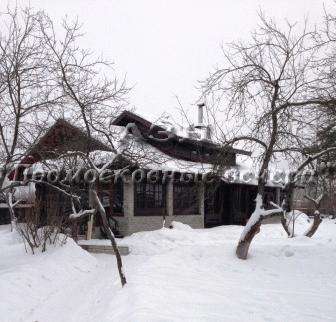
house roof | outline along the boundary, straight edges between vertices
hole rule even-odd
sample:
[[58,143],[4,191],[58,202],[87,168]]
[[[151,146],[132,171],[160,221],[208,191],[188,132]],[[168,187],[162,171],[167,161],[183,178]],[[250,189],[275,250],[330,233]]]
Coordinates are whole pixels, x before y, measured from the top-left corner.
[[[141,148],[138,143],[127,149],[127,159],[131,160],[133,155],[136,163],[142,155],[142,166],[146,164],[149,166],[159,165],[163,168],[199,170],[209,170],[213,165],[214,155],[219,152],[223,153],[223,149],[219,145],[209,141],[192,139],[179,136],[175,136],[173,142],[159,141],[159,142],[152,138],[151,131],[155,125],[155,136],[162,140],[166,138],[168,134],[159,131],[166,131],[164,127],[156,125],[134,113],[128,111],[124,111],[114,120],[113,125],[122,126],[126,126],[130,123],[135,123],[141,132],[145,139],[140,142]],[[110,153],[115,152],[113,147],[108,146],[96,138],[89,137],[85,131],[63,119],[58,119],[27,153],[25,158],[20,162],[23,164],[35,164],[41,160],[50,159],[55,159],[59,156],[69,151],[74,151],[89,152],[100,151]],[[229,148],[220,156],[227,160],[226,166],[236,166],[236,154],[251,155],[246,151]],[[15,175],[11,174],[9,179]]]
[[[206,163],[213,163],[216,158],[214,155],[227,156],[228,162],[234,165],[233,160],[236,154],[251,156],[251,152],[246,151],[229,147],[225,147],[225,149],[220,145],[214,142],[207,140],[199,140],[178,135],[174,135],[172,140],[166,141],[162,140],[167,138],[167,134],[172,134],[172,132],[167,131],[164,127],[155,124],[130,111],[123,111],[114,121],[112,124],[116,126],[121,126],[126,127],[128,124],[133,123],[137,126],[145,140],[159,150],[170,156],[181,160]],[[155,129],[155,140],[153,137],[153,130]]]
[[[90,137],[80,128],[75,126],[63,119],[58,119],[46,132],[27,152],[25,157],[19,162],[22,164],[32,165],[44,159],[53,159],[69,151],[80,151],[85,153],[87,152],[100,151],[113,152],[112,148],[106,145],[97,139]],[[15,175],[14,169],[8,176],[10,180],[13,180]],[[23,174],[23,168],[20,168],[17,175],[20,179]]]
[[70,151],[80,151],[85,153],[95,151],[113,151],[113,148],[106,145],[97,139],[90,137],[86,132],[63,119],[58,119],[39,140],[28,152],[27,154],[34,156],[38,159],[45,158],[52,158],[56,155]]
[[[91,138],[82,130],[63,119],[58,119],[54,125],[47,130],[45,134],[28,152],[26,157],[20,162],[24,164],[38,164],[40,160],[47,158],[53,159],[63,153],[70,151],[79,151],[86,152],[88,147],[92,153],[100,152],[96,159],[97,163],[109,157],[116,152],[114,150],[97,139]],[[127,148],[127,159],[131,160],[134,154],[136,163],[141,167],[151,169],[176,171],[183,172],[206,173],[211,171],[214,165],[210,162],[201,162],[177,157],[166,152],[161,145],[157,146],[150,141],[142,140],[138,141],[131,137],[128,141],[132,143]],[[116,119],[114,123],[126,126],[130,121],[139,122],[144,126],[151,127],[152,123],[131,112],[124,112]],[[202,144],[212,146],[218,146],[212,143],[188,139],[184,143],[191,144],[191,146],[202,146]],[[235,169],[240,170],[244,170],[244,163],[236,162],[227,165],[227,170]],[[9,175],[9,180],[13,180],[14,172]],[[236,149],[231,153],[238,153]],[[248,152],[243,155],[250,155]],[[254,181],[249,184],[256,184]],[[136,162],[138,158],[140,162]],[[163,127],[158,127],[163,130]]]

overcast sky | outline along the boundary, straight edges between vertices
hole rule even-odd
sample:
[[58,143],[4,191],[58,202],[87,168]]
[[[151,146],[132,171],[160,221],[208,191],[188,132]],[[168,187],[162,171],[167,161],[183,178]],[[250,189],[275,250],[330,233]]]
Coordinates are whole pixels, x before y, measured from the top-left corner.
[[[141,114],[154,119],[166,110],[173,114],[177,105],[175,95],[178,95],[185,107],[191,110],[199,94],[196,88],[198,80],[202,80],[221,60],[220,45],[241,37],[246,37],[249,31],[254,28],[257,22],[257,12],[260,8],[268,15],[278,20],[285,18],[296,21],[302,20],[306,14],[313,23],[318,23],[322,14],[323,4],[330,5],[332,0],[211,0],[205,1],[189,0],[58,0],[30,0],[31,6],[45,9],[57,22],[66,14],[71,17],[78,16],[86,32],[85,45],[115,62],[118,73],[127,75],[129,85],[135,85],[130,97],[130,103]],[[0,0],[3,6],[7,1]],[[17,3],[29,3],[22,0]]]

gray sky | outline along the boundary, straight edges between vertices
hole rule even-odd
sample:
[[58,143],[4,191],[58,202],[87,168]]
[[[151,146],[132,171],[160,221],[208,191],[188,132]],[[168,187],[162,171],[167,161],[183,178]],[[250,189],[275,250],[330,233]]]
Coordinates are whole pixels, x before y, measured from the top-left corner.
[[[257,10],[262,9],[267,15],[279,20],[286,17],[295,21],[302,20],[306,14],[312,22],[318,22],[322,14],[323,4],[330,5],[332,0],[212,0],[204,1],[192,0],[58,0],[30,0],[31,6],[45,9],[57,22],[66,14],[71,17],[77,16],[84,25],[85,37],[85,45],[115,62],[118,73],[127,75],[128,83],[135,86],[130,98],[131,105],[135,107],[138,113],[153,119],[166,110],[173,114],[177,104],[175,97],[177,94],[185,107],[191,110],[199,94],[196,89],[197,81],[203,79],[221,60],[220,45],[238,38],[247,36],[249,31],[254,28],[257,22]],[[17,0],[18,3],[28,3],[23,0]],[[8,2],[1,0],[1,6]],[[17,2],[13,0],[9,3]]]

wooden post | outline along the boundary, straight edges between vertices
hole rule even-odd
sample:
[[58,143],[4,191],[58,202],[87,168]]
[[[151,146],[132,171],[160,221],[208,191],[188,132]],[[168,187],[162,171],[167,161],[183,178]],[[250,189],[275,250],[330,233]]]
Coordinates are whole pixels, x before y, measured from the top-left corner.
[[93,219],[94,215],[90,215],[87,225],[87,234],[86,239],[88,240],[92,239],[93,222]]
[[280,207],[281,205],[281,188],[277,187],[276,190],[276,202]]
[[[86,239],[88,240],[92,239],[93,220],[93,215],[90,215],[87,224],[87,230]],[[90,192],[91,187],[89,187],[89,192],[88,190],[89,196],[89,204],[90,208],[94,208],[94,202],[92,198],[92,196]]]

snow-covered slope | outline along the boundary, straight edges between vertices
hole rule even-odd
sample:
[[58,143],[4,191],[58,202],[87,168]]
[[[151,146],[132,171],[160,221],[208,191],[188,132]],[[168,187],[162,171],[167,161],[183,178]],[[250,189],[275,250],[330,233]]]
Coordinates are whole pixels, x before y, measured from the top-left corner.
[[36,321],[40,322],[49,321],[68,321],[67,315],[69,310],[75,312],[78,304],[76,299],[77,293],[85,290],[86,285],[86,281],[97,268],[97,262],[95,258],[77,246],[72,239],[68,239],[65,245],[56,247],[50,246],[47,252],[34,255],[27,254],[21,239],[16,233],[11,233],[8,226],[0,226],[0,322],[29,321]]
[[[304,237],[288,239],[279,224],[264,225],[252,244],[248,261],[236,259],[234,252],[242,227],[234,226],[219,227],[205,230],[195,230],[178,223],[173,230],[165,228],[157,231],[137,233],[119,242],[131,247],[131,254],[123,258],[128,284],[122,290],[118,279],[114,257],[110,255],[98,255],[94,258],[81,250],[71,241],[65,246],[34,257],[25,254],[18,243],[12,241],[10,233],[0,230],[0,247],[7,250],[7,255],[0,260],[0,303],[1,321],[37,321],[41,322],[56,321],[127,321],[131,322],[172,321],[272,321],[319,322],[336,320],[336,308],[334,304],[336,293],[336,225],[334,220],[324,220],[315,236],[311,239]],[[299,225],[309,224],[302,221]]]

